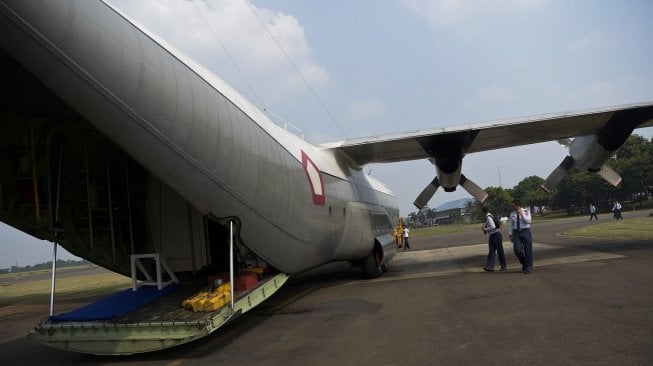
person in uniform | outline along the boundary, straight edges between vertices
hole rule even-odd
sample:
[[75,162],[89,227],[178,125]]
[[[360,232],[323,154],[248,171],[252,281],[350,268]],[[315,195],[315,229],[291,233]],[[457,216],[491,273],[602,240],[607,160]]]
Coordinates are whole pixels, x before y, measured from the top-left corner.
[[495,259],[495,252],[497,254],[501,268],[499,270],[504,271],[507,269],[506,260],[502,243],[502,235],[499,228],[495,223],[493,216],[489,211],[489,206],[483,206],[482,211],[486,216],[486,220],[481,229],[483,232],[489,236],[488,242],[489,248],[489,252],[487,257],[486,266],[483,267],[484,270],[490,272],[494,271]]
[[403,231],[404,245],[404,250],[410,250],[411,248],[409,244],[409,231],[408,227],[404,227]]
[[515,254],[522,265],[522,271],[526,274],[532,273],[533,267],[532,235],[530,230],[531,220],[531,214],[529,210],[522,207],[520,200],[512,200],[512,207],[514,211],[510,214],[509,232],[510,238],[513,243],[513,247]]
[[598,221],[598,217],[596,213],[596,207],[592,204],[590,203],[589,209],[590,213],[590,220],[588,221],[592,221],[592,218],[596,218],[597,222]]
[[612,209],[614,212],[614,216],[615,220],[623,220],[623,218],[621,213],[622,205],[618,202],[620,201],[615,201]]

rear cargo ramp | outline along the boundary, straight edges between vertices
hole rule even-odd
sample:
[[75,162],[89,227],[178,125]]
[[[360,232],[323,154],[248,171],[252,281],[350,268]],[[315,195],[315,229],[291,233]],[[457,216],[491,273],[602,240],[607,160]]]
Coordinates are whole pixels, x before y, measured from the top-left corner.
[[[128,315],[111,322],[105,321],[88,321],[54,322],[46,318],[30,332],[28,337],[37,342],[53,347],[70,351],[102,355],[125,355],[155,351],[183,344],[207,336],[238,316],[251,310],[277,291],[290,278],[287,274],[279,273],[261,281],[257,286],[246,291],[236,294],[233,309],[228,305],[214,312],[200,313],[189,312],[181,307],[181,301],[173,300],[179,309],[187,313],[186,320],[156,321],[157,315],[153,314],[148,321],[138,320],[138,317]],[[151,306],[159,306],[155,303]]]

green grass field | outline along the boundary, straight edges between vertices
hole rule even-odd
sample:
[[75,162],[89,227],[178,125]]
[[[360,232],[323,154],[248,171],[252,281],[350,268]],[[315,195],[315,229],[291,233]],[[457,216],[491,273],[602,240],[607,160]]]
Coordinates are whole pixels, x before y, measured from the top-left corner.
[[581,228],[568,231],[563,233],[564,235],[589,237],[594,238],[612,239],[623,240],[649,240],[653,241],[653,217],[643,217],[625,220],[613,221]]
[[[49,269],[38,269],[36,270],[26,271],[22,272],[6,273],[0,274],[0,281],[4,279],[13,278],[24,278],[31,277],[35,275],[44,274],[48,274],[52,271]],[[85,265],[73,266],[69,267],[57,268],[57,273],[63,273],[70,270],[89,268],[89,269],[94,266],[89,264]]]
[[[84,276],[76,276],[64,278],[59,278],[56,280],[55,301],[63,301],[71,299],[79,299],[82,301],[122,290],[131,286],[131,279],[122,275],[113,273],[103,273]],[[15,277],[28,277],[32,275],[50,271],[42,270],[44,271],[37,271],[3,275],[0,279],[0,307],[14,305],[37,304],[47,304],[50,300],[51,282],[49,279],[45,280],[24,281],[13,283]]]
[[[578,229],[563,233],[564,235],[581,236],[596,238],[634,240],[653,240],[653,217],[638,218],[618,221],[613,221]],[[477,231],[482,224],[480,223],[473,223],[471,224],[460,224],[444,225],[432,227],[412,229],[410,233],[413,238],[463,232]],[[533,216],[533,222],[554,220],[569,218],[566,214],[555,215]]]

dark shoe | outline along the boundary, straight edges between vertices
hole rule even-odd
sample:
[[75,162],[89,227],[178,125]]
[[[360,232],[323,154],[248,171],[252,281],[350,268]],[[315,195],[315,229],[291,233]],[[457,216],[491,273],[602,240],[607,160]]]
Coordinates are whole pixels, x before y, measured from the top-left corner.
[[501,266],[500,271],[505,271],[508,269],[506,267],[502,267]]
[[522,272],[525,274],[529,274],[533,271],[531,270],[527,269]]
[[495,270],[485,267],[483,267],[483,270],[490,272],[492,272]]

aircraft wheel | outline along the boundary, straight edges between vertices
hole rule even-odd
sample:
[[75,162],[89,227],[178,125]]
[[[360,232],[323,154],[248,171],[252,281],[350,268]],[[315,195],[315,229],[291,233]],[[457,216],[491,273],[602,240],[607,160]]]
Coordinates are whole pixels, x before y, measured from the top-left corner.
[[377,278],[382,276],[383,272],[382,265],[378,264],[380,260],[378,252],[374,250],[370,255],[363,260],[362,264],[362,268],[364,273],[367,278]]

